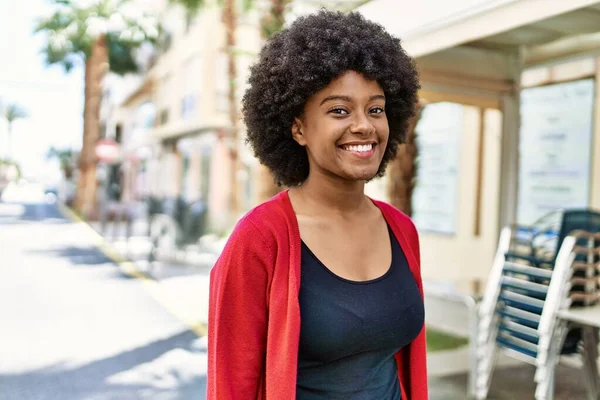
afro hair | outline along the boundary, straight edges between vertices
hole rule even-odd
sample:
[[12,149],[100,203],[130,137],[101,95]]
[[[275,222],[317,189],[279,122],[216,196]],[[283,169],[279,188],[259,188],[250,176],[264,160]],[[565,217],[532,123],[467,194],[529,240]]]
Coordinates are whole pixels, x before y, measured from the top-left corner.
[[367,20],[358,12],[344,13],[322,10],[316,13],[299,18],[289,27],[274,35],[263,48],[256,63],[251,67],[248,88],[243,98],[243,113],[247,131],[247,140],[259,161],[271,171],[278,185],[295,186],[305,181],[309,173],[307,150],[292,139],[291,128],[294,118],[301,116],[308,98],[325,87],[334,79],[351,70],[360,73],[368,79],[375,80],[382,88],[386,97],[386,113],[390,130],[388,142],[377,176],[382,176],[389,161],[395,157],[398,147],[404,140],[410,118],[414,115],[418,98],[419,82],[415,62],[401,47],[400,40],[387,33],[382,26]]

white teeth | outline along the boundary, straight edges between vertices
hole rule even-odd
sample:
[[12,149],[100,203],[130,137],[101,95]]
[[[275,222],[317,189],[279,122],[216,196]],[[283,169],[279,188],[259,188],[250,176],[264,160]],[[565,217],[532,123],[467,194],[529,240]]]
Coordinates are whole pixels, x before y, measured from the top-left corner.
[[369,144],[367,145],[353,145],[345,146],[345,149],[350,151],[359,152],[367,152],[373,149],[373,144]]

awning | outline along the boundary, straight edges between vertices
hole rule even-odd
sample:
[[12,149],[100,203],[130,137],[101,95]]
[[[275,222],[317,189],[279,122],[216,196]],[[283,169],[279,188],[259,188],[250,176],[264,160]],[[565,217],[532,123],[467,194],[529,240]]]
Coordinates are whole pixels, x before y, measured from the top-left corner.
[[600,1],[594,0],[459,0],[444,2],[433,0],[423,0],[409,7],[398,7],[396,0],[377,0],[358,9],[367,17],[381,24],[393,34],[400,37],[407,52],[417,59],[424,91],[435,92],[453,90],[456,94],[497,97],[518,90],[517,82],[523,69],[561,61],[576,57],[600,54]]
[[178,121],[174,122],[169,125],[162,126],[152,129],[151,134],[154,139],[161,141],[172,141],[180,139],[213,131],[217,132],[223,130],[227,125],[226,120],[215,118],[213,119],[207,119],[191,121]]

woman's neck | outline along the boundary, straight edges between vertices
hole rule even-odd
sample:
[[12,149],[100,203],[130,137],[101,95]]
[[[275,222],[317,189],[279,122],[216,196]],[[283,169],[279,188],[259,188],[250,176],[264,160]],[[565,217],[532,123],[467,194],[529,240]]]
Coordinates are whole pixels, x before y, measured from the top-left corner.
[[364,193],[365,181],[348,181],[344,182],[332,177],[309,175],[306,181],[294,190],[302,202],[311,213],[334,213],[342,216],[356,213],[368,205],[367,198]]

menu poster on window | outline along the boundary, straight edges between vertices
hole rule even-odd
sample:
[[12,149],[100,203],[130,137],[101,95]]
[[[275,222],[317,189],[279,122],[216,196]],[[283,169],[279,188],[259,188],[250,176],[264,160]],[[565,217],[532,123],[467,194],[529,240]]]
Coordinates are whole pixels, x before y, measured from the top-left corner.
[[424,109],[416,129],[417,135],[418,156],[417,165],[417,182],[413,194],[412,203],[413,213],[412,218],[420,231],[447,234],[454,234],[456,230],[458,190],[458,168],[460,152],[460,140],[463,127],[463,107],[459,104],[443,102],[427,105]]
[[560,208],[580,208],[589,206],[594,83],[593,78],[576,81],[533,88],[523,90],[521,94],[521,124],[519,150],[519,179],[517,224],[530,224],[546,214]]

